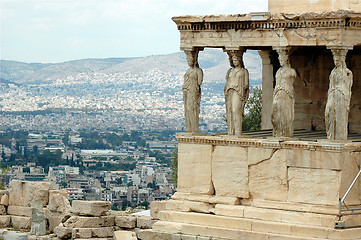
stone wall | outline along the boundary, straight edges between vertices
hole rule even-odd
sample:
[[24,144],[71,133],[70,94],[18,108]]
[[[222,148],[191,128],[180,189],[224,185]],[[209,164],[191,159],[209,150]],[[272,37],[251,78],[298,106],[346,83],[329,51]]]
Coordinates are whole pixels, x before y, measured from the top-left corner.
[[[338,214],[338,199],[342,197],[359,171],[361,158],[360,151],[360,144],[345,144],[292,141],[282,142],[275,140],[237,139],[227,137],[203,136],[183,137],[178,135],[179,145],[179,168],[178,191],[172,199],[198,201],[212,204],[217,203],[236,205],[285,207],[297,211],[301,209],[311,211],[319,213]],[[347,198],[348,205],[361,204],[361,193],[359,180]]]
[[361,11],[361,5],[359,0],[301,0],[268,0],[268,8],[269,12],[276,13],[294,13],[315,12],[336,11],[340,9],[344,10],[348,10]]

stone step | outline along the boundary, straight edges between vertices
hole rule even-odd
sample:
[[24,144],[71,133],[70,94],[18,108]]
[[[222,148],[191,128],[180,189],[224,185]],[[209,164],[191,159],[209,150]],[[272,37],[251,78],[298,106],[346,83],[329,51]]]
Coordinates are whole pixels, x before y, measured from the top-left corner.
[[[147,230],[147,232],[142,232],[138,235],[139,239],[144,240],[158,240],[179,239],[183,239],[183,236],[188,236],[187,240],[188,239],[192,239],[196,240],[200,239],[225,240],[290,240],[315,240],[316,238],[311,238],[305,237],[260,232],[245,230],[216,227],[193,224],[183,223],[178,223],[166,222],[158,221],[154,226],[152,230]],[[322,238],[318,238],[316,240],[322,240]],[[173,233],[168,231],[173,230]]]
[[[246,218],[219,216],[210,214],[177,212],[173,211],[162,211],[158,214],[161,220],[160,223],[156,223],[153,228],[153,230],[160,231],[167,228],[161,225],[170,226],[167,222],[178,224],[180,224],[181,233],[189,234],[193,232],[189,231],[184,231],[184,224],[189,224],[186,229],[191,229],[192,226],[197,225],[209,228],[219,228],[244,232],[251,232],[262,233],[267,235],[271,234],[293,236],[306,238],[337,239],[354,239],[360,236],[361,239],[361,228],[343,229],[335,229],[332,227],[324,227],[305,225],[293,223],[287,223]],[[174,233],[176,233],[180,229],[175,228]],[[212,235],[203,235],[206,236],[214,236]]]
[[[210,204],[201,202],[173,200],[164,201],[156,206],[156,210],[152,215],[153,217],[158,218],[158,212],[164,210],[184,212],[213,213],[216,215],[243,218],[255,219],[289,223],[294,223],[306,225],[325,227],[334,227],[338,217],[336,214],[325,214],[297,211],[293,211],[282,209],[277,209],[238,205],[233,205],[217,204],[214,206]],[[353,221],[351,226],[355,226],[358,221],[361,225],[361,218],[357,218],[356,216],[349,216],[345,219],[349,222]]]
[[281,210],[261,208],[248,206],[234,206],[217,204],[215,207],[214,212],[217,215],[221,216],[238,217],[242,218],[262,220],[279,222],[290,223],[322,227],[329,227],[333,228],[335,225],[335,223],[338,219],[338,217],[334,215],[324,214],[310,213],[300,212]]

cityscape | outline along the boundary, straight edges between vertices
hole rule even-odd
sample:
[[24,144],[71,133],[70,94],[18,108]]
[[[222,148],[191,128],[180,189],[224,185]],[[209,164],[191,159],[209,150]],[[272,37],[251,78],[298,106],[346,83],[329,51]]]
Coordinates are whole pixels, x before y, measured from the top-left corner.
[[[128,207],[147,207],[151,201],[168,199],[176,190],[175,166],[171,159],[176,159],[176,133],[184,131],[183,94],[182,95],[183,69],[187,68],[183,53],[155,56],[138,59],[114,59],[82,60],[58,64],[27,64],[2,60],[0,91],[2,95],[0,99],[1,168],[6,169],[3,177],[6,187],[12,179],[32,181],[50,181],[55,189],[68,189],[69,200],[103,200],[112,202],[114,210],[124,210]],[[218,50],[208,50],[201,55],[200,62],[204,69],[205,76],[202,86],[202,96],[200,120],[200,131],[208,133],[226,132],[224,93],[224,76],[229,67],[227,55]],[[251,86],[259,86],[261,75],[260,59],[257,52],[252,51],[246,54],[246,63],[251,75]]]

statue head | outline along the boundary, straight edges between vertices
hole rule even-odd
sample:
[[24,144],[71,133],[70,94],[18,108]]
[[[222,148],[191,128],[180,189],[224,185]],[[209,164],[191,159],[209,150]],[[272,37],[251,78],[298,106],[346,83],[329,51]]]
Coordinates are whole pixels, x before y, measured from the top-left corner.
[[190,66],[188,67],[193,67],[198,66],[197,58],[198,56],[198,52],[196,51],[185,51],[187,57],[186,57],[188,65]]
[[333,57],[334,63],[336,67],[341,67],[345,65],[346,57],[346,53],[348,52],[341,49],[332,49]]
[[290,64],[289,61],[288,53],[284,50],[282,50],[278,52],[279,56],[278,58],[280,63],[281,67],[286,66]]
[[242,68],[244,67],[243,58],[243,52],[235,52],[230,55],[232,55],[230,59],[231,64],[229,64],[233,67],[242,67]]

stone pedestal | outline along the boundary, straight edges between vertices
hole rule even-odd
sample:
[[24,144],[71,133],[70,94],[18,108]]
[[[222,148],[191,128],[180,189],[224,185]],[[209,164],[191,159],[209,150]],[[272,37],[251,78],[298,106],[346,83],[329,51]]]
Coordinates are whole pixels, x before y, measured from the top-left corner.
[[[170,234],[179,236],[198,235],[205,237],[222,237],[222,239],[269,239],[270,235],[278,239],[353,239],[357,236],[361,236],[361,228],[335,229],[335,223],[340,220],[344,222],[347,227],[361,225],[361,215],[350,215],[344,212],[339,220],[339,202],[358,173],[361,161],[361,143],[324,141],[314,142],[287,140],[280,141],[245,138],[232,139],[215,136],[196,136],[190,137],[178,136],[179,148],[179,186],[181,186],[171,200],[152,205],[152,216],[161,220],[153,226],[153,231],[147,231],[142,239],[152,239],[148,236],[157,236],[153,239],[166,239]],[[350,208],[361,204],[361,181],[358,180],[345,201]]]

